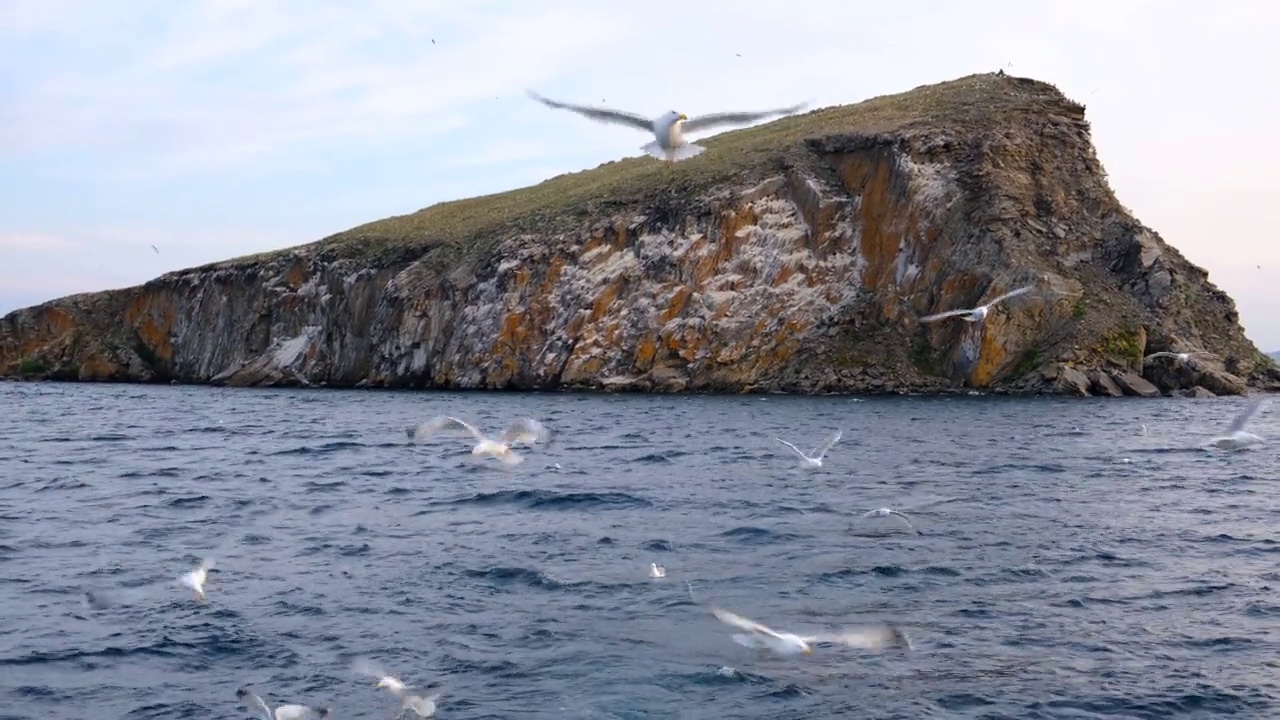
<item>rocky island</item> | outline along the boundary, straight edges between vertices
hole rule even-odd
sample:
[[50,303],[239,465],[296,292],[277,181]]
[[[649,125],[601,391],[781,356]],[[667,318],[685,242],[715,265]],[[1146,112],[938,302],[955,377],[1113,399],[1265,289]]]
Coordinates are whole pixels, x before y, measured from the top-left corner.
[[[1117,201],[1095,154],[1084,108],[1044,82],[1000,74],[970,76],[852,105],[825,108],[709,139],[705,155],[668,167],[647,157],[623,160],[514,191],[438,205],[360,226],[307,245],[170,273],[137,287],[71,296],[10,313],[0,321],[0,375],[61,380],[476,389],[819,393],[988,391],[1084,395],[1239,394],[1250,388],[1280,390],[1280,369],[1244,336],[1233,300]],[[1000,304],[982,321],[918,322],[922,315],[966,307],[1028,283],[1036,290]],[[1142,362],[1146,353],[1211,349],[1221,360]]]

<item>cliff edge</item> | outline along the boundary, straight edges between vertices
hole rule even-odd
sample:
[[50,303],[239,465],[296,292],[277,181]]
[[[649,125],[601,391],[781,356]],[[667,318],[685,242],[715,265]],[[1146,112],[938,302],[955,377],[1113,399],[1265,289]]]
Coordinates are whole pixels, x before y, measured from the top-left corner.
[[[0,321],[0,375],[71,380],[172,381],[215,384],[762,392],[927,392],[969,388],[1084,395],[1229,394],[1280,387],[1280,370],[1244,336],[1232,299],[1116,201],[1094,152],[1083,108],[1048,83],[988,73],[801,115],[711,138],[704,155],[669,168],[648,158],[627,159],[511,192],[448,203],[357,227],[308,245],[171,273],[135,288],[71,296],[11,313]],[[983,322],[918,323],[922,315],[965,307],[1030,282],[1037,290],[997,306]],[[1219,353],[1220,362],[1142,362],[1152,351],[1203,349]]]

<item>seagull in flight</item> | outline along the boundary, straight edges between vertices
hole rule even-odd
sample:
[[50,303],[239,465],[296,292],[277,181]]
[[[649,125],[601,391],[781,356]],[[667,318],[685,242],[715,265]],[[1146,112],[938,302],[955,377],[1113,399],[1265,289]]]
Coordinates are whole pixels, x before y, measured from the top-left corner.
[[757,112],[722,112],[691,118],[686,114],[671,110],[655,118],[648,118],[630,112],[559,102],[529,91],[530,97],[552,108],[569,110],[599,122],[624,125],[652,133],[656,140],[641,147],[649,155],[666,161],[669,168],[676,162],[694,157],[706,150],[702,146],[690,143],[683,137],[685,132],[691,133],[717,127],[748,124],[764,118],[791,115],[804,109],[807,104],[803,103],[788,107]]
[[865,512],[861,517],[895,517],[900,519],[913,534],[919,534],[918,530],[915,528],[905,514],[887,507],[882,507]]
[[656,563],[651,562],[650,575],[651,578],[662,578],[666,576],[666,571],[665,567],[657,565]]
[[213,559],[206,558],[201,560],[198,566],[192,570],[182,575],[179,579],[180,583],[193,591],[196,600],[202,602],[207,602],[207,598],[204,590],[204,586],[208,578],[208,570],[213,567]]
[[1254,396],[1240,413],[1235,416],[1228,427],[1225,435],[1212,439],[1209,444],[1213,447],[1229,450],[1236,450],[1264,442],[1263,438],[1244,429],[1252,417],[1260,408],[1264,400],[1263,396]]
[[854,648],[877,649],[888,646],[901,646],[911,649],[910,640],[904,631],[896,626],[884,623],[849,628],[841,632],[806,635],[778,631],[729,611],[713,606],[710,611],[724,623],[746,632],[732,635],[734,642],[747,647],[769,650],[782,655],[813,654],[815,645],[843,645]]
[[816,447],[807,455],[793,444],[780,438],[776,438],[778,442],[792,450],[800,458],[801,466],[807,468],[821,468],[823,464],[823,458],[830,449],[842,436],[842,431],[836,430],[821,444]]
[[967,322],[980,322],[986,318],[991,308],[1000,302],[1033,290],[1035,285],[1028,285],[1014,290],[999,296],[986,303],[975,308],[954,310],[918,318],[920,322],[931,322],[951,317],[959,316]]
[[236,691],[237,698],[249,708],[261,712],[264,720],[315,720],[328,717],[332,711],[327,708],[313,708],[299,704],[287,704],[278,706],[273,712],[264,700],[246,687],[241,687]]
[[512,445],[517,443],[530,444],[549,441],[550,432],[542,423],[530,418],[518,418],[496,439],[487,437],[474,425],[452,416],[439,416],[417,426],[406,429],[407,436],[412,441],[420,441],[433,434],[446,428],[461,429],[471,434],[477,443],[472,450],[472,455],[498,458],[505,466],[509,467],[522,462],[523,458],[512,450]]
[[422,718],[434,716],[437,702],[443,693],[443,687],[428,695],[409,691],[417,689],[390,674],[368,658],[358,658],[353,664],[353,670],[359,674],[377,678],[376,687],[387,691],[401,700],[401,711],[397,717],[402,718],[410,711]]
[[1144,357],[1144,363],[1149,362],[1156,358],[1163,357],[1169,357],[1177,359],[1180,362],[1187,362],[1198,357],[1204,357],[1217,359],[1219,356],[1213,353],[1202,351],[1181,352],[1179,353],[1164,351],[1149,354]]

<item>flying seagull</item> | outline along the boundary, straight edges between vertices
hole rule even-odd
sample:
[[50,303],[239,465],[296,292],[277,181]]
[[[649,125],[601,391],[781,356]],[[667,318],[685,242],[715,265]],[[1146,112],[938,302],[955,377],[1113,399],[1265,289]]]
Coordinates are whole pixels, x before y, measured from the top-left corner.
[[411,441],[420,441],[437,432],[447,428],[462,429],[471,434],[477,442],[472,451],[472,455],[483,455],[496,458],[508,467],[522,462],[523,458],[512,450],[511,446],[516,443],[532,444],[538,442],[548,442],[551,433],[542,423],[530,418],[518,418],[499,436],[495,439],[488,438],[474,425],[452,416],[439,416],[417,426],[406,429],[406,434]]
[[666,161],[669,168],[675,162],[695,157],[706,149],[702,146],[690,143],[682,136],[686,132],[692,133],[717,127],[748,124],[764,118],[794,114],[804,109],[807,104],[803,103],[789,107],[758,112],[722,112],[691,118],[686,114],[671,110],[656,118],[647,118],[630,112],[558,102],[529,91],[532,98],[552,108],[570,110],[598,122],[625,125],[654,134],[656,140],[641,147],[649,155]]
[[410,691],[417,690],[383,669],[370,659],[361,657],[354,660],[353,669],[358,674],[377,678],[376,687],[387,691],[401,700],[400,718],[411,711],[423,719],[435,715],[437,701],[443,693],[443,687],[437,687],[434,692],[427,694]]
[[905,525],[908,530],[914,534],[919,534],[905,514],[887,507],[882,507],[868,511],[861,516],[864,517],[895,517],[900,519]]
[[208,578],[208,570],[213,567],[213,560],[209,558],[202,559],[198,566],[192,570],[184,574],[179,578],[179,582],[192,590],[195,598],[201,602],[207,602],[207,598],[204,590],[204,586]]
[[1181,353],[1163,351],[1144,356],[1144,363],[1149,362],[1155,358],[1164,357],[1174,358],[1181,362],[1187,362],[1194,358],[1198,357],[1219,358],[1216,354],[1204,351],[1179,352]]
[[999,296],[986,303],[975,308],[954,310],[918,318],[920,322],[931,322],[951,317],[959,316],[967,322],[980,322],[986,318],[991,308],[1001,301],[1026,293],[1033,289],[1035,285],[1029,285],[1009,292]]
[[1264,400],[1263,396],[1254,396],[1245,407],[1231,422],[1223,436],[1212,439],[1209,444],[1214,447],[1229,450],[1236,450],[1264,442],[1262,438],[1244,429],[1252,417],[1260,408]]
[[791,449],[800,458],[801,466],[808,468],[822,468],[824,456],[830,449],[842,436],[842,431],[837,430],[808,454],[800,450],[793,444],[780,438],[776,438],[778,442]]
[[882,623],[847,629],[841,632],[805,635],[776,631],[764,625],[717,607],[712,607],[711,612],[722,622],[746,632],[733,635],[734,642],[747,647],[771,650],[781,655],[812,654],[814,645],[837,644],[855,648],[876,649],[888,646],[903,646],[910,649],[910,640],[903,630],[893,625]]
[[248,707],[262,713],[262,717],[266,720],[316,720],[330,716],[331,711],[327,708],[312,708],[308,706],[297,704],[287,704],[278,706],[273,712],[264,700],[246,687],[241,687],[236,691],[237,698]]

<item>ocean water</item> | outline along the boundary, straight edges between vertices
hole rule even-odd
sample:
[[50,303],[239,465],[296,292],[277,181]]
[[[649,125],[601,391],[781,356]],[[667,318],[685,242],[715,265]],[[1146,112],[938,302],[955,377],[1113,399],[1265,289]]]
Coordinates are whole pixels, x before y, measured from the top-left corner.
[[[331,707],[335,718],[393,718],[397,701],[351,670],[353,659],[367,655],[417,685],[445,683],[438,718],[1018,718],[1280,718],[1280,508],[1276,443],[1231,453],[1201,447],[1242,406],[1243,400],[629,396],[297,390],[0,383],[0,718],[255,718],[234,696],[246,684],[272,703],[291,701]],[[899,623],[913,639],[913,650],[822,648],[809,657],[769,658],[739,645],[705,607],[707,600],[782,630],[824,630],[872,620]],[[540,418],[557,434],[510,471],[470,456],[470,443],[454,437],[411,446],[403,428],[445,412],[496,430],[516,415]],[[810,447],[833,428],[845,433],[818,470],[802,469],[776,436]],[[203,605],[175,580],[205,555],[216,558]],[[904,511],[920,534],[861,513],[883,505]],[[1263,437],[1280,437],[1280,425],[1264,407],[1252,426]],[[666,566],[665,579],[647,577],[651,561]]]

